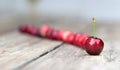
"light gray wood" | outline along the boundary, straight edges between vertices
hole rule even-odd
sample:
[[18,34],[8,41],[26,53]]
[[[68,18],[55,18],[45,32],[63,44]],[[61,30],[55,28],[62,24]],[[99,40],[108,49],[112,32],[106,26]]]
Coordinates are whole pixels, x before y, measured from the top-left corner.
[[[39,69],[46,70],[99,70],[97,69],[106,70],[120,70],[120,57],[119,52],[120,50],[119,45],[120,41],[119,30],[120,30],[119,25],[112,29],[112,25],[110,25],[108,26],[103,24],[103,27],[102,25],[98,26],[98,37],[102,38],[105,44],[103,51],[101,54],[102,55],[96,56],[92,56],[88,55],[85,51],[72,45],[67,44],[63,45],[59,48],[42,57],[35,61],[22,68],[22,70],[41,70]],[[91,33],[92,28],[86,28],[90,30],[87,30],[85,29],[86,32],[88,32],[88,34],[92,34]]]
[[46,70],[73,70],[99,70],[97,69],[106,70],[119,70],[120,68],[120,57],[119,53],[120,49],[118,46],[120,41],[115,41],[116,43],[111,44],[111,42],[107,41],[105,41],[105,47],[102,53],[100,54],[102,55],[96,56],[91,56],[89,55],[84,51],[74,46],[66,44],[50,53],[43,57],[42,57],[34,62],[29,64],[29,65],[23,68],[22,70],[41,70],[39,69]]
[[25,63],[39,56],[45,52],[49,51],[58,45],[60,45],[62,42],[50,40],[39,38],[32,36],[28,36],[30,35],[23,34],[17,31],[12,32],[10,34],[10,32],[4,35],[0,36],[0,42],[1,40],[0,45],[0,66],[1,70],[5,70],[14,69],[16,67],[20,66]]

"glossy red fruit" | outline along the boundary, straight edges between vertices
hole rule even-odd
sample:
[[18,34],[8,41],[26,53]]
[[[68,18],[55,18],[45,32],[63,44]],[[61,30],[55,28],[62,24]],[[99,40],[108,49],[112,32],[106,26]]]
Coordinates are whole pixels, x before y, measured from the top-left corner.
[[21,25],[19,28],[21,32],[27,33],[33,35],[35,35],[37,32],[37,28],[33,26],[27,25]]
[[83,34],[76,34],[74,38],[74,40],[73,44],[79,47],[84,49],[85,47],[85,43],[86,41],[89,37],[89,35]]
[[74,42],[75,34],[71,33],[67,36],[66,41],[66,42],[72,44]]
[[88,54],[93,55],[99,55],[103,49],[104,45],[104,43],[101,39],[94,37],[89,37],[86,42],[85,45],[85,49]]
[[57,38],[57,40],[63,40],[62,37],[62,35],[64,31],[63,30],[59,30],[61,31],[58,31]]
[[53,37],[51,38],[56,40],[59,32],[58,30],[54,30],[54,28],[51,36]]
[[27,32],[32,35],[36,35],[37,33],[37,28],[33,26],[30,26],[30,24],[27,28]]
[[71,34],[73,33],[69,31],[63,31],[62,34],[62,40],[66,42],[67,42],[67,37]]
[[47,25],[42,26],[39,30],[39,32],[42,37],[46,37],[46,35],[47,31],[51,28]]
[[46,35],[47,38],[52,39],[53,38],[52,35],[54,30],[51,28],[47,30]]
[[20,31],[23,32],[27,32],[27,25],[21,25],[19,28]]

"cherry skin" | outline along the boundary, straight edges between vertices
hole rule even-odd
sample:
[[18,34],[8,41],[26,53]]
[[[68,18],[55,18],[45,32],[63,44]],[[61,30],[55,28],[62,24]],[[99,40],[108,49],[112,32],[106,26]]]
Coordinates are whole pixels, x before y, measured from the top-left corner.
[[76,34],[74,38],[74,40],[73,44],[83,49],[85,49],[85,43],[88,38],[89,38],[89,35],[83,34]]
[[37,28],[33,26],[27,25],[21,25],[19,28],[20,31],[28,34],[35,35],[37,32]]
[[53,39],[52,36],[54,29],[50,28],[51,29],[48,29],[46,33],[46,37],[50,39]]
[[57,38],[59,31],[54,29],[53,30],[51,37],[52,35],[52,39],[57,40]]
[[75,36],[75,34],[71,33],[67,36],[66,41],[68,43],[73,44]]
[[37,28],[33,26],[28,25],[27,30],[28,30],[28,34],[32,35],[36,35],[37,33]]
[[62,30],[60,30],[59,32],[58,30],[57,39],[58,40],[62,41],[63,40],[62,36],[64,31]]
[[73,33],[69,31],[63,31],[62,34],[62,39],[65,43],[66,42],[69,35]]
[[25,33],[27,32],[27,27],[28,29],[27,25],[22,25],[18,27],[20,28],[18,29],[22,32],[26,32]]
[[100,39],[96,37],[89,37],[86,41],[85,45],[85,49],[88,54],[93,55],[99,55],[103,49],[104,47],[104,42]]
[[51,28],[47,25],[43,25],[41,28],[40,26],[39,33],[42,37],[46,37],[46,35],[47,31]]

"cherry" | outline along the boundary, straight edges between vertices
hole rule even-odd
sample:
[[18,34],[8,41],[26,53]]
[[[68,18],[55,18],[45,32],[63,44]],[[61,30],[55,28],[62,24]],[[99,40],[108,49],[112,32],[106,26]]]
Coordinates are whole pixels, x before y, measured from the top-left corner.
[[90,35],[82,34],[76,34],[74,40],[73,44],[83,49],[85,48],[85,43],[89,36]]
[[72,44],[73,44],[75,36],[75,34],[72,33],[68,34],[68,35],[66,39],[66,42]]
[[54,28],[51,36],[53,37],[51,38],[56,40],[59,32],[58,30],[54,30]]
[[27,25],[21,25],[19,28],[20,31],[23,32],[33,35],[35,35],[37,33],[37,29],[33,26]]
[[27,30],[28,34],[35,35],[37,34],[37,28],[33,26],[30,26],[30,24],[27,28]]
[[72,34],[72,32],[68,31],[63,31],[62,34],[62,40],[66,42],[67,42],[67,39],[70,34]]
[[47,38],[52,39],[53,38],[52,35],[54,30],[51,28],[47,30],[46,35]]
[[59,30],[61,31],[58,31],[57,38],[57,40],[63,40],[62,36],[64,31],[63,30]]
[[47,25],[43,25],[45,26],[40,27],[39,32],[42,37],[46,37],[46,35],[47,31],[51,28]]
[[27,32],[27,25],[21,25],[20,27],[19,25],[19,30],[22,32]]
[[99,55],[103,49],[104,45],[103,41],[100,39],[96,37],[89,37],[86,41],[85,45],[85,49],[88,54],[93,55]]

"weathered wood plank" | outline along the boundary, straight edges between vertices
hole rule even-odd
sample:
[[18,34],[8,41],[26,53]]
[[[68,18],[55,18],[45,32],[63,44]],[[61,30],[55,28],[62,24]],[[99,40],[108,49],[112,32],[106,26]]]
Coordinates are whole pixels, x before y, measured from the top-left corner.
[[118,46],[120,41],[116,41],[116,43],[111,46],[111,42],[107,41],[105,41],[105,47],[103,51],[100,56],[92,56],[86,55],[88,54],[84,51],[74,46],[70,45],[68,45],[66,44],[50,53],[43,57],[30,64],[22,69],[23,70],[41,70],[39,69],[46,70],[57,70],[55,69],[60,70],[89,70],[87,69],[94,70],[98,70],[100,68],[103,70],[115,70],[113,69],[118,70],[120,69],[120,58],[119,54],[120,48]]
[[36,37],[23,34],[20,33],[16,31],[15,31],[13,32],[12,32],[6,35],[1,36],[0,39],[1,43],[0,44],[0,66],[2,70],[11,69],[12,69],[18,66],[23,64],[28,61],[37,57],[45,52],[49,51],[58,45],[62,44],[60,43],[62,42],[49,40],[45,39],[39,38]]
[[[33,69],[38,70],[40,69],[45,70],[74,70],[96,70],[100,69],[105,70],[120,70],[120,57],[119,52],[120,50],[119,45],[120,39],[118,35],[120,35],[119,32],[118,34],[120,28],[116,26],[116,28],[112,29],[110,28],[113,26],[106,27],[108,26],[101,26],[99,27],[98,28],[98,34],[99,34],[98,36],[103,39],[105,44],[104,49],[100,56],[90,56],[84,51],[72,45],[70,45],[66,44],[55,50],[46,55],[47,56],[42,57],[26,66],[23,68],[21,69],[26,70],[35,70]],[[89,33],[87,34],[91,34],[91,32],[92,28],[87,28],[90,30],[85,30],[87,29],[83,30]],[[114,38],[111,38],[112,37]]]

